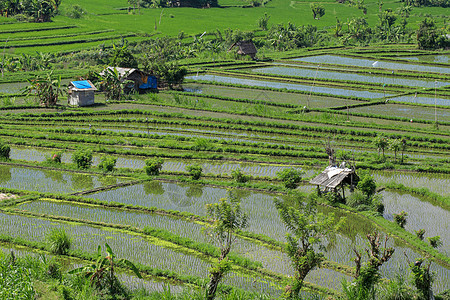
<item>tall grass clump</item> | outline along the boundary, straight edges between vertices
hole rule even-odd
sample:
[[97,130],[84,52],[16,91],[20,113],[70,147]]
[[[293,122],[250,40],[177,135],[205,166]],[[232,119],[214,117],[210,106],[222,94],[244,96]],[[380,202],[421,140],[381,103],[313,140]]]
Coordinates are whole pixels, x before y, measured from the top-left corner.
[[72,242],[71,238],[70,237],[65,231],[63,228],[53,228],[48,232],[46,237],[51,253],[59,255],[63,255],[67,254],[71,246]]

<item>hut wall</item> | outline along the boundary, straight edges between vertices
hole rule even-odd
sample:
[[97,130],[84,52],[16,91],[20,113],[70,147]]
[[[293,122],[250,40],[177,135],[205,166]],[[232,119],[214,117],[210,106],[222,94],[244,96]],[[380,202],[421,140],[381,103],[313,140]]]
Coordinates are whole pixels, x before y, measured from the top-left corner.
[[88,106],[94,104],[94,91],[72,91],[72,92],[69,96],[69,103],[70,105],[79,106]]

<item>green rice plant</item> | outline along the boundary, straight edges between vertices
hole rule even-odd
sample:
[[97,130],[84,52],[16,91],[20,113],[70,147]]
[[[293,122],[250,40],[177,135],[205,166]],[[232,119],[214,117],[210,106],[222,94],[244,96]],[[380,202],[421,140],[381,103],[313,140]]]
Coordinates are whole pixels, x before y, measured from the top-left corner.
[[71,237],[69,236],[63,228],[53,228],[47,233],[46,238],[46,239],[49,244],[49,248],[51,252],[51,253],[59,255],[64,255],[68,253],[71,247],[72,241]]

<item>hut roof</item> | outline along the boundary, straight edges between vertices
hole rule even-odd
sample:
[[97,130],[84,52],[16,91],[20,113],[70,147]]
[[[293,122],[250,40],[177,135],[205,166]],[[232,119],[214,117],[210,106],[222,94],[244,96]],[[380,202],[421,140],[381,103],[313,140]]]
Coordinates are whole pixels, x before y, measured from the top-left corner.
[[84,81],[71,81],[69,87],[71,90],[76,91],[94,91],[98,89],[93,85],[91,81],[87,80],[82,80]]
[[316,185],[324,186],[328,188],[335,188],[345,180],[349,175],[354,173],[355,171],[353,169],[328,166],[323,172],[314,178],[308,183]]
[[113,71],[116,69],[121,79],[126,79],[132,75],[133,73],[137,73],[140,75],[150,75],[145,72],[134,68],[128,68],[116,67],[108,66],[107,68],[100,73],[100,75],[104,76],[107,69]]
[[229,52],[233,47],[237,46],[239,47],[238,54],[248,55],[257,53],[257,50],[254,44],[251,40],[247,41],[243,41],[237,42],[231,45],[229,49]]

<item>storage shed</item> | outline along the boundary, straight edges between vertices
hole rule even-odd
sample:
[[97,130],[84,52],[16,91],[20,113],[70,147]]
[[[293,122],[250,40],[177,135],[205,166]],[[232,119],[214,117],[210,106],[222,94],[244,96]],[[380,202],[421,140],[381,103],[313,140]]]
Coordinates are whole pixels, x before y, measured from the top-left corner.
[[88,80],[81,81],[74,81],[70,82],[69,86],[68,95],[68,104],[75,106],[88,106],[94,104],[94,92],[98,89]]
[[236,45],[238,48],[238,49],[237,53],[241,55],[249,55],[254,60],[257,52],[257,50],[254,44],[251,40],[247,40],[249,41],[240,41],[235,43],[231,45],[228,51],[229,51],[235,47]]
[[[115,68],[117,72],[122,83],[126,81],[131,81],[134,83],[125,85],[125,92],[137,91],[140,92],[153,89],[157,89],[157,80],[156,76],[151,75],[143,71],[137,69],[131,68],[114,67],[108,66],[107,69],[113,72]],[[106,69],[99,74],[105,76]]]

